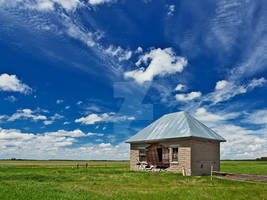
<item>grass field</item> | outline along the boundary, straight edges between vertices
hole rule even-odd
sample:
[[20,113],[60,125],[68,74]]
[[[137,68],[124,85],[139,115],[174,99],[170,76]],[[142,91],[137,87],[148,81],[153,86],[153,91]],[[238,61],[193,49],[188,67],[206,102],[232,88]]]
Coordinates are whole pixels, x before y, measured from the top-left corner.
[[[62,199],[66,200],[117,199],[121,200],[134,199],[146,200],[147,199],[155,200],[182,199],[247,199],[267,199],[267,183],[250,183],[227,180],[215,179],[211,182],[210,177],[185,177],[176,174],[163,172],[135,172],[129,171],[129,162],[89,162],[88,170],[84,167],[77,169],[72,167],[77,162],[73,161],[0,161],[0,199],[3,200],[55,200]],[[221,165],[221,171],[237,173],[263,174],[267,175],[267,162],[225,161]]]

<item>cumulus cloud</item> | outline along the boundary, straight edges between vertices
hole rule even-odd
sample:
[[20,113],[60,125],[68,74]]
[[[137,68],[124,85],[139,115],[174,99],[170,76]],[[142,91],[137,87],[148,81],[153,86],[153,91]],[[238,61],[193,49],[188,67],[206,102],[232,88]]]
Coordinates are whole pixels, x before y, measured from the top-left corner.
[[94,124],[98,122],[116,122],[120,121],[135,120],[135,117],[127,116],[116,116],[115,113],[105,113],[103,114],[91,114],[85,117],[81,117],[81,118],[75,120],[76,123],[80,123],[89,125],[90,124]]
[[192,93],[184,94],[177,94],[175,95],[176,99],[176,100],[181,101],[190,101],[197,98],[201,97],[202,93],[200,92],[190,92]]
[[178,84],[175,89],[175,91],[184,91],[186,88],[186,86],[182,84]]
[[223,80],[219,81],[216,83],[216,85],[215,89],[218,90],[222,89],[229,83],[227,81]]
[[14,157],[18,158],[35,159],[82,159],[86,160],[93,159],[129,159],[129,147],[127,144],[123,144],[113,145],[109,143],[95,144],[90,143],[81,145],[77,147],[73,147],[72,145],[78,142],[79,137],[90,137],[93,135],[97,136],[102,134],[94,133],[85,133],[78,129],[72,131],[60,130],[53,132],[48,132],[40,134],[24,133],[19,130],[13,129],[4,129],[0,128],[0,154],[1,158],[9,158]]
[[111,144],[109,143],[102,143],[98,145],[100,146],[98,147],[104,147],[102,148],[111,147]]
[[[265,148],[267,145],[267,126],[257,129],[253,128],[253,129],[243,127],[240,125],[235,125],[231,119],[236,119],[242,114],[242,117],[245,117],[244,122],[259,124],[266,124],[267,118],[267,114],[266,110],[260,111],[255,111],[246,115],[243,114],[239,112],[233,112],[221,111],[211,112],[204,108],[199,108],[195,111],[194,115],[197,119],[201,121],[225,138],[227,142],[221,144],[221,155],[223,159],[244,159],[261,157],[267,154],[267,149]],[[260,121],[258,120],[263,119]]]
[[35,121],[42,120],[46,120],[47,118],[46,116],[38,114],[37,111],[34,111],[30,109],[20,109],[18,110],[17,111],[17,112],[10,116],[7,121],[14,121],[20,119],[31,119]]
[[[169,74],[173,74],[178,72],[182,72],[184,68],[187,64],[187,60],[186,59],[182,57],[176,56],[172,48],[167,48],[163,49],[159,48],[158,49],[154,49],[147,53],[141,56],[137,63],[135,65],[141,68],[132,71],[126,72],[124,74],[125,78],[133,78],[137,83],[142,84],[147,81],[152,81],[155,76],[163,76]],[[147,65],[146,69],[143,67]],[[141,65],[143,64],[144,66]]]
[[237,126],[233,124],[228,122],[223,123],[219,123],[213,122],[215,123],[208,125],[212,128],[218,133],[224,137],[228,141],[221,144],[221,153],[223,159],[242,159],[262,157],[262,156],[267,155],[267,149],[265,148],[267,145],[267,130],[266,128],[255,130],[245,128],[241,126]]
[[0,91],[11,92],[17,92],[21,93],[26,94],[30,93],[32,89],[27,85],[23,83],[18,79],[16,75],[10,75],[5,73],[0,75]]
[[6,120],[9,122],[13,122],[14,121],[24,119],[22,120],[27,120],[29,119],[35,121],[41,121],[46,125],[50,125],[54,123],[57,120],[64,118],[65,117],[57,113],[51,116],[47,116],[42,113],[49,113],[49,111],[42,109],[38,108],[34,110],[29,109],[25,108],[27,109],[18,109],[15,113],[10,116],[4,115]]

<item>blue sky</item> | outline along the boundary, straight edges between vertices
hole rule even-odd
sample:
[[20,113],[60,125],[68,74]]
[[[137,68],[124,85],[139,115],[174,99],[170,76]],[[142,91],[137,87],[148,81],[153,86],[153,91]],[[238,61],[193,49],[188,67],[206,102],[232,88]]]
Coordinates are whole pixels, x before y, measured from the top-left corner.
[[234,2],[227,0],[223,1],[211,0],[197,2],[168,0],[139,0],[133,1],[117,0],[0,0],[0,145],[0,158],[69,159],[129,159],[129,146],[123,142],[156,119],[167,113],[184,110],[215,130],[228,141],[221,146],[221,157],[225,159],[240,159],[267,156],[267,56],[267,5],[266,1],[238,0]]

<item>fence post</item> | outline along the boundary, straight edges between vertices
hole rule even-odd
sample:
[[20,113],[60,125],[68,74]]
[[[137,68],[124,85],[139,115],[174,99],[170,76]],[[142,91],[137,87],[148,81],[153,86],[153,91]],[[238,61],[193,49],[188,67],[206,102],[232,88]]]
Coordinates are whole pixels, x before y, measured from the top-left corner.
[[213,163],[211,166],[211,179],[212,181],[213,171]]

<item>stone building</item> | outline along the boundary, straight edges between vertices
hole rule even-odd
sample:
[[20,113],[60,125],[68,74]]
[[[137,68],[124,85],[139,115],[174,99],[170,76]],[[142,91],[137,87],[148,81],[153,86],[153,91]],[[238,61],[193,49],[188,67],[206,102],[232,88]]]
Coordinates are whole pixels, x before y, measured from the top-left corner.
[[131,170],[161,171],[162,170],[180,173],[189,176],[194,176],[210,174],[212,168],[214,172],[220,170],[220,142],[225,142],[225,139],[203,124],[185,112],[175,112],[177,113],[166,114],[148,126],[126,141],[126,143],[130,143],[130,164]]

